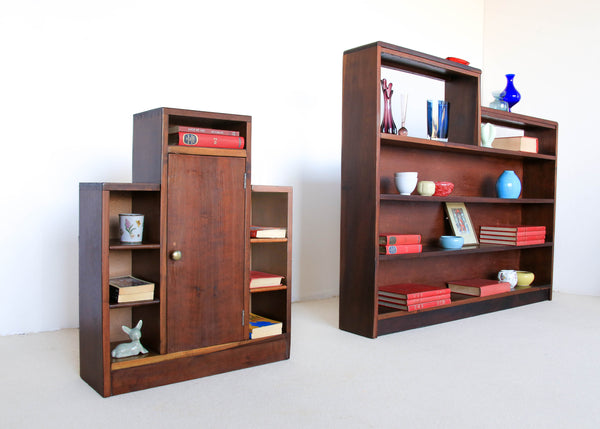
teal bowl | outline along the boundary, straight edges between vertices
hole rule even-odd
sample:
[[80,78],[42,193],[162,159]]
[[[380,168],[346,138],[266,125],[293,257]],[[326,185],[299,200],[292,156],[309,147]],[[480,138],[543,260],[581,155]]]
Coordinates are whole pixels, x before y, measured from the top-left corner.
[[439,243],[442,248],[449,249],[461,249],[464,243],[464,238],[460,236],[441,236],[439,240]]

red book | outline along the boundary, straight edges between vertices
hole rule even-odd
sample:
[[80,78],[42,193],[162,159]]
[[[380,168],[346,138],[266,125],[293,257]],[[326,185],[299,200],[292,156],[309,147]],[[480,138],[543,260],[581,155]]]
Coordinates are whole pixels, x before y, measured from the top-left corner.
[[379,296],[388,296],[406,300],[431,296],[444,295],[448,293],[448,289],[444,287],[433,286],[429,285],[413,283],[404,283],[400,284],[381,286],[378,292]]
[[439,295],[428,296],[426,297],[407,299],[397,298],[380,294],[378,294],[378,299],[391,303],[402,305],[411,305],[424,303],[432,301],[437,301],[446,299],[450,299],[451,293],[450,288],[444,288],[444,293],[440,293]]
[[514,225],[481,225],[480,228],[480,232],[485,231],[489,232],[494,231],[499,231],[519,233],[525,232],[542,231],[546,231],[546,226],[536,226]]
[[488,238],[480,237],[480,244],[491,244],[506,245],[521,246],[541,244],[545,244],[545,238],[537,239],[512,240],[492,239]]
[[244,138],[239,136],[232,136],[212,134],[190,133],[180,132],[175,134],[171,134],[169,137],[169,143],[183,146],[194,147],[228,148],[229,149],[244,149]]
[[532,231],[516,232],[496,231],[480,230],[480,236],[485,238],[500,239],[534,239],[545,238],[546,232],[544,231]]
[[173,134],[181,132],[188,133],[214,134],[221,135],[235,136],[239,136],[240,133],[237,131],[225,130],[208,128],[204,128],[185,126],[173,126],[169,128],[169,134]]
[[250,271],[250,289],[279,286],[283,283],[284,276],[262,272],[256,271]]
[[509,292],[511,288],[510,283],[493,280],[483,279],[467,279],[463,280],[459,280],[448,282],[448,286],[452,292],[462,294],[474,296],[487,296],[505,292]]
[[379,298],[378,304],[386,307],[408,311],[413,311],[421,309],[437,307],[443,305],[449,304],[451,302],[450,298],[446,299],[432,301],[410,305],[405,305],[393,303],[380,299]]
[[379,245],[388,245],[411,244],[421,244],[421,235],[417,234],[379,234]]
[[270,227],[254,226],[250,226],[250,238],[286,238],[287,230],[285,227]]
[[391,245],[385,246],[379,245],[379,254],[388,255],[401,254],[414,253],[418,253],[422,252],[422,244],[404,244],[402,245]]

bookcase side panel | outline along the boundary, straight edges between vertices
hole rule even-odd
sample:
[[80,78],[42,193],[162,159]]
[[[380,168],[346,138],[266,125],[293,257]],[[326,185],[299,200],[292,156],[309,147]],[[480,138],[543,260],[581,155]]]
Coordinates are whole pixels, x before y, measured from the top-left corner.
[[376,273],[376,242],[378,209],[379,181],[378,175],[379,131],[380,54],[376,46],[344,55],[342,150],[340,266],[340,304],[339,325],[341,329],[373,338],[376,334],[375,317],[376,306],[374,284]]

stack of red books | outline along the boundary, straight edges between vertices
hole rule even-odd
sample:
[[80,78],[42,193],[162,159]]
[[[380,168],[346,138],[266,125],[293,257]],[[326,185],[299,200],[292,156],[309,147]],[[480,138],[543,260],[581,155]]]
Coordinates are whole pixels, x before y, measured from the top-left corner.
[[387,255],[413,253],[418,253],[422,252],[421,235],[417,234],[381,234],[379,237],[379,254]]
[[389,285],[380,287],[378,293],[378,304],[385,307],[407,311],[412,311],[449,304],[451,301],[450,297],[451,291],[445,287],[438,287],[429,285],[412,283],[405,283],[401,284]]
[[485,244],[490,244],[509,245],[520,246],[538,244],[542,244],[545,242],[546,226],[514,226],[510,225],[492,226],[481,225],[480,229],[480,243]]

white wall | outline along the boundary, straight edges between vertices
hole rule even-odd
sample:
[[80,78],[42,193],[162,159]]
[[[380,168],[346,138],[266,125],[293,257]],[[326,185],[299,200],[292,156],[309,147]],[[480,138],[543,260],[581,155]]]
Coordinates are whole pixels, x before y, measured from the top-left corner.
[[483,104],[488,105],[492,100],[491,91],[503,89],[506,84],[505,73],[516,73],[515,85],[522,96],[521,101],[513,107],[514,112],[553,120],[559,122],[558,153],[558,173],[554,276],[554,289],[567,293],[600,295],[600,279],[594,269],[597,263],[600,233],[597,225],[600,211],[600,200],[596,186],[598,182],[598,160],[600,156],[600,146],[596,137],[599,118],[600,81],[597,73],[600,65],[598,21],[600,17],[600,2],[584,0],[572,0],[566,3],[559,0],[485,0],[483,81],[482,90]]
[[[3,7],[0,22],[2,65],[0,120],[4,155],[0,172],[3,188],[1,266],[0,335],[58,329],[78,326],[78,183],[92,181],[131,181],[132,114],[161,106],[253,115],[253,183],[294,186],[294,300],[333,296],[338,293],[342,54],[347,49],[380,40],[443,57],[454,56],[470,59],[474,67],[483,67],[483,0],[431,0],[427,2],[388,0],[307,1],[297,2],[232,0],[219,2],[174,1],[103,1],[97,5],[73,0],[42,1],[24,0]],[[547,108],[533,112],[564,120]],[[542,77],[550,85],[555,85],[555,74]],[[569,200],[568,189],[563,187],[561,198]],[[526,82],[519,76],[517,84],[526,89]],[[571,239],[564,233],[562,245]]]

